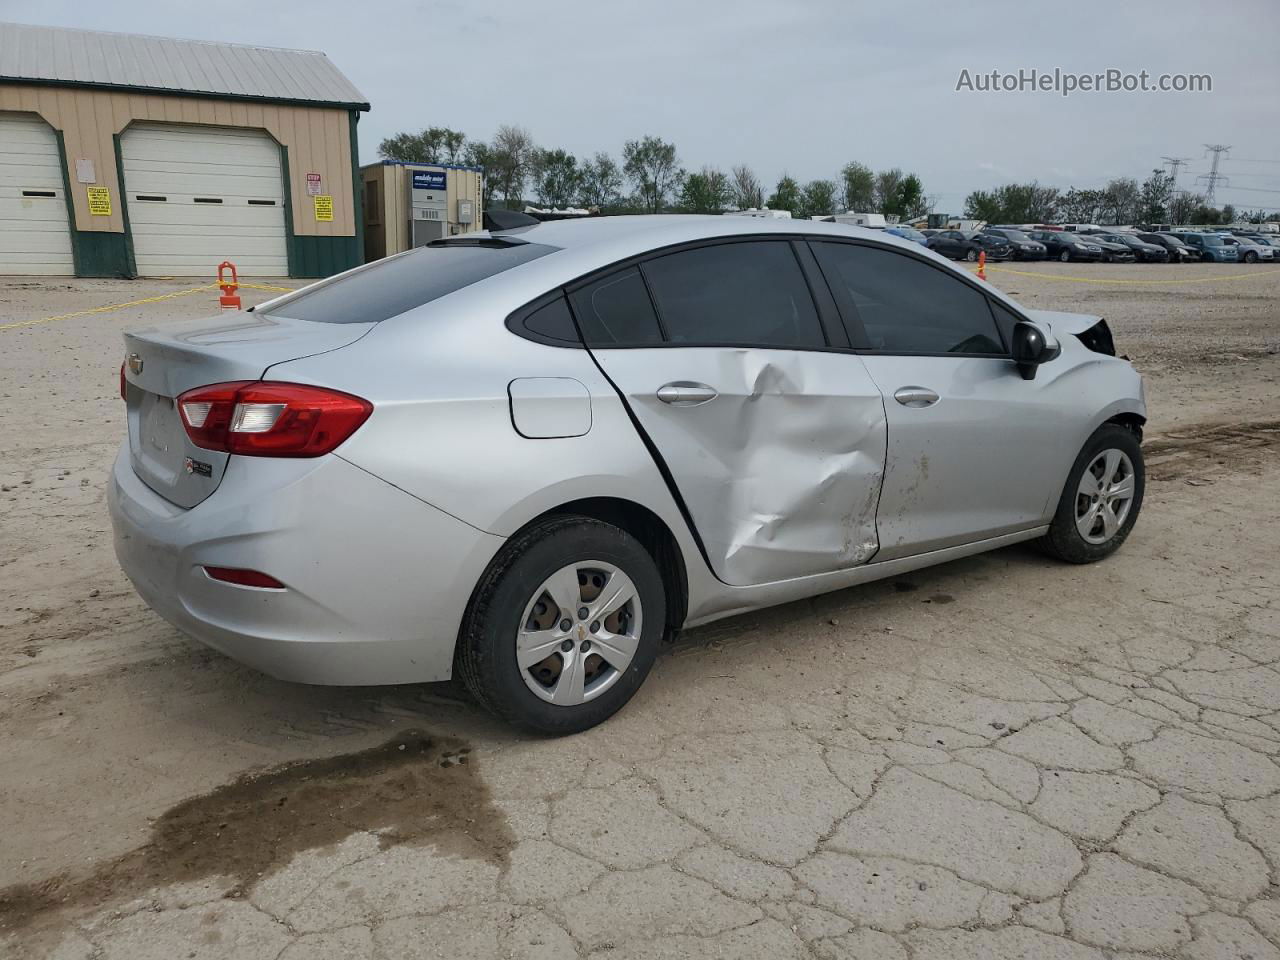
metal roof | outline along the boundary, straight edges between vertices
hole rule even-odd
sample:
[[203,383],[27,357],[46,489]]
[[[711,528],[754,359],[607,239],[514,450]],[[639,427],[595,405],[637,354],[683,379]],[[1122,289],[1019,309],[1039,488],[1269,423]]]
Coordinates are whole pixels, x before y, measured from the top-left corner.
[[365,96],[320,52],[6,23],[0,23],[0,80],[91,86],[243,99],[331,104],[370,109]]

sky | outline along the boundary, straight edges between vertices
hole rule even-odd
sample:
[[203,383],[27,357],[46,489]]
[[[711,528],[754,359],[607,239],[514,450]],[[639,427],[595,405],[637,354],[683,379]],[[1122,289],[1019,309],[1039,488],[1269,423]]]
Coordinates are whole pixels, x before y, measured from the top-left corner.
[[[488,139],[501,123],[521,124],[541,146],[563,148],[581,157],[603,149],[619,158],[624,142],[650,133],[675,143],[683,167],[750,165],[767,185],[785,172],[801,181],[834,177],[849,160],[917,172],[940,212],[959,213],[966,193],[1017,180],[1093,189],[1120,175],[1143,179],[1167,156],[1189,158],[1178,185],[1195,189],[1194,178],[1210,170],[1204,144],[1229,144],[1217,199],[1244,208],[1280,209],[1280,1],[1242,0],[1226,3],[1075,0],[1055,7],[1027,0],[958,4],[929,2],[652,0],[639,4],[576,0],[506,0],[379,3],[149,0],[87,4],[79,0],[0,0],[0,20],[284,47],[323,50],[373,104],[359,124],[361,162],[375,161],[382,137],[431,125],[458,128],[474,139]],[[1056,69],[1081,75],[1104,71],[1211,75],[1211,93],[957,92],[960,76]]]

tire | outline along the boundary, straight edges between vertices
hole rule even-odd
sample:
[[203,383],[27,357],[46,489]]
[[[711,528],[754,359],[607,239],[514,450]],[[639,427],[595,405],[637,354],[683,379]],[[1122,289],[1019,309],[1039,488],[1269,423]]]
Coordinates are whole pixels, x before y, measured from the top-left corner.
[[[640,686],[653,665],[666,624],[666,592],[655,560],[633,536],[613,525],[581,516],[553,516],[532,524],[509,541],[479,580],[461,629],[455,663],[457,673],[483,707],[509,723],[541,734],[560,735],[577,733],[601,723],[624,706]],[[578,611],[545,609],[552,594],[544,589],[553,576],[561,577],[578,564],[575,601],[591,614],[597,598],[589,581],[601,576],[605,588],[617,583],[616,572],[628,580],[634,597],[607,620],[579,619]],[[546,658],[523,669],[517,659],[517,640],[520,635],[531,637],[530,649],[549,652]],[[620,671],[604,659],[606,646],[614,656],[629,643],[634,652]],[[586,676],[577,694],[572,679]],[[563,692],[566,705],[550,701]],[[595,590],[602,598],[607,592],[597,584]],[[566,620],[573,621],[567,631],[561,629]],[[570,685],[560,691],[562,680]]]
[[964,259],[968,262],[976,262],[978,258],[978,253],[971,248],[966,250]]
[[1252,251],[1246,253],[1245,258],[1244,257],[1246,263],[1253,264],[1258,262],[1258,255]]
[[[1145,486],[1145,470],[1139,438],[1134,431],[1115,423],[1105,423],[1093,433],[1078,455],[1069,474],[1048,532],[1039,542],[1044,551],[1062,561],[1079,564],[1095,562],[1111,555],[1123,544],[1135,524],[1141,509]],[[1126,505],[1122,507],[1118,497],[1107,506],[1106,489],[1124,489],[1117,483],[1107,483],[1112,454],[1123,454],[1115,475],[1122,478],[1126,463],[1131,492]],[[1086,469],[1094,472],[1101,463],[1104,483],[1099,496],[1090,504],[1088,494],[1082,492]],[[1080,527],[1089,524],[1090,512],[1095,516],[1096,531],[1092,537],[1086,537]],[[1114,530],[1107,530],[1107,514],[1116,522]]]
[[1058,257],[1059,261],[1065,263],[1070,262],[1070,252],[1064,249],[1060,253]]

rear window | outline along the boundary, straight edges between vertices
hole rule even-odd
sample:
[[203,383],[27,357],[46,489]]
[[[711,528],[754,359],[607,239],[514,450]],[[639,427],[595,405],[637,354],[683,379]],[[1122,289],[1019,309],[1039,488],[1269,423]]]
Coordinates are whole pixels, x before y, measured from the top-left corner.
[[519,265],[552,253],[559,248],[535,243],[492,243],[451,241],[398,254],[314,290],[285,300],[269,309],[268,316],[328,323],[376,323],[403,313]]

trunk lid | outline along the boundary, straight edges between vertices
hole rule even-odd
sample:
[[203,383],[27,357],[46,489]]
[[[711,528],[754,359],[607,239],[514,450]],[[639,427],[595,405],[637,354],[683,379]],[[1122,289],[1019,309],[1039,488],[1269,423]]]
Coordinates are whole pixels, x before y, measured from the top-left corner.
[[317,323],[249,312],[236,312],[205,319],[173,323],[125,334],[125,368],[127,416],[132,468],[139,478],[157,493],[180,507],[191,508],[210,495],[221,481],[229,454],[196,447],[185,433],[174,399],[188,389],[221,382],[260,379],[270,365],[334,350],[359,340],[374,324]]

